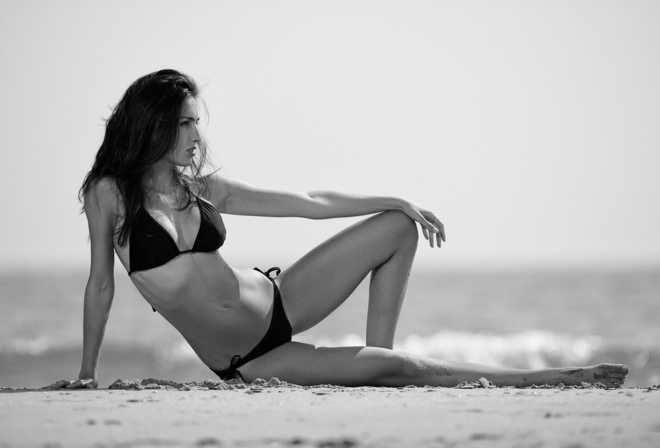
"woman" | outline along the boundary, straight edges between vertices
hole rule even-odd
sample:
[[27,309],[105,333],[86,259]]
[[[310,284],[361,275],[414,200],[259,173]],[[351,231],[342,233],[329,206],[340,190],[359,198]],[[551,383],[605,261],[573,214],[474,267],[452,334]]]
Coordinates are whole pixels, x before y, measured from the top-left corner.
[[[115,251],[138,290],[154,309],[177,328],[204,363],[222,379],[241,377],[246,381],[272,377],[302,385],[320,384],[401,386],[406,385],[453,386],[485,376],[499,386],[593,382],[600,382],[616,388],[622,384],[628,367],[606,364],[582,368],[562,368],[528,371],[430,359],[392,351],[395,330],[417,244],[417,222],[432,248],[446,241],[443,226],[433,213],[414,203],[395,198],[355,196],[330,192],[292,193],[261,189],[217,174],[201,176],[207,148],[198,130],[198,90],[192,78],[173,70],[163,70],[144,76],[131,85],[108,120],[104,140],[81,189],[91,240],[91,269],[85,293],[83,361],[78,380],[56,382],[53,387],[81,388],[97,386],[97,363],[114,290],[113,267]],[[320,245],[286,270],[235,270],[223,260],[218,250],[227,235],[221,216],[225,214],[304,217],[310,220],[373,214]],[[367,275],[371,274],[365,347],[320,348],[291,341],[291,336],[313,327],[339,306]]]

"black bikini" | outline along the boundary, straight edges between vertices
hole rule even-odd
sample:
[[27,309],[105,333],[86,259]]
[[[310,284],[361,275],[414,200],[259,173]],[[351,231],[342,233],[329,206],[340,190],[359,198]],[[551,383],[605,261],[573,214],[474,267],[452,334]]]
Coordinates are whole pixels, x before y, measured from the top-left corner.
[[[191,249],[180,251],[172,236],[142,207],[138,210],[131,228],[130,237],[129,258],[130,266],[129,277],[132,273],[158,267],[185,253],[213,252],[219,249],[225,241],[226,231],[221,217],[213,205],[202,199],[196,198],[200,213],[200,226],[194,243]],[[266,333],[260,341],[244,358],[239,355],[232,356],[229,368],[218,371],[210,369],[224,380],[231,379],[241,375],[237,368],[257,358],[292,339],[292,329],[283,307],[280,292],[270,273],[275,271],[278,276],[281,270],[275,267],[263,272],[257,268],[255,269],[267,277],[273,285],[274,294],[272,315],[270,325]]]
[[264,272],[257,268],[253,268],[267,277],[273,285],[274,296],[273,303],[273,310],[270,325],[266,333],[260,341],[248,354],[243,357],[236,355],[232,357],[229,368],[222,370],[211,370],[215,373],[223,380],[227,380],[242,376],[237,369],[247,363],[292,340],[292,328],[284,310],[279,290],[273,278],[269,277],[271,272],[276,271],[277,276],[281,271],[279,267],[274,267]]
[[196,198],[200,214],[200,226],[194,243],[191,249],[180,251],[172,236],[142,207],[137,212],[132,225],[129,239],[130,243],[130,249],[129,258],[130,266],[129,277],[132,273],[158,267],[185,253],[213,252],[219,249],[225,241],[226,231],[221,217],[213,205],[202,199]]

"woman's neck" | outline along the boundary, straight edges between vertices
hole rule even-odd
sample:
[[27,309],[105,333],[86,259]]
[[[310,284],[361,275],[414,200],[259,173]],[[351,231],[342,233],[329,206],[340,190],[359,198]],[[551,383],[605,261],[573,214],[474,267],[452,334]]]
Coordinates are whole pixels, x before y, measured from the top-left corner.
[[170,163],[159,162],[150,169],[145,175],[143,179],[143,186],[145,195],[146,207],[160,208],[164,207],[172,209],[178,209],[184,204],[186,195],[184,189],[176,177],[175,168]]
[[154,192],[167,195],[170,194],[176,194],[180,187],[175,174],[174,168],[171,164],[164,161],[160,161],[153,165],[145,175],[143,179],[143,186],[146,192]]

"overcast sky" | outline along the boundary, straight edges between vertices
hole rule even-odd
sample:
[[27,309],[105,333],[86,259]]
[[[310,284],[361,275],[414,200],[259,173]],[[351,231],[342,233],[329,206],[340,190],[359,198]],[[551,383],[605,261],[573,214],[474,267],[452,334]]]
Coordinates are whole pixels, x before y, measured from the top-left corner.
[[[89,250],[85,217],[79,214],[77,191],[103,138],[103,121],[130,83],[142,75],[163,68],[176,68],[198,79],[211,117],[206,129],[216,163],[229,175],[263,187],[296,190],[329,189],[348,192],[402,196],[432,209],[445,223],[448,241],[441,251],[419,248],[418,263],[425,268],[511,264],[660,264],[660,2],[654,1],[192,1],[47,1],[1,0],[0,5],[0,137],[4,166],[0,182],[2,217],[0,224],[0,268],[86,266]],[[222,253],[232,263],[243,266],[286,265],[355,219],[320,222],[292,219],[225,217],[229,237]]]

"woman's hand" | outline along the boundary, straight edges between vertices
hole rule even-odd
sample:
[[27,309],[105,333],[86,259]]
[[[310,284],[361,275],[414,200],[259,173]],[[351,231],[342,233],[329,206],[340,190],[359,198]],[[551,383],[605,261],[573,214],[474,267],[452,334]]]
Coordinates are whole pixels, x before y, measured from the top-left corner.
[[41,389],[93,389],[98,387],[98,383],[96,379],[90,378],[81,378],[73,381],[63,380],[58,381],[50,385]]
[[436,247],[441,247],[441,243],[446,241],[445,237],[444,226],[440,220],[430,211],[414,203],[407,202],[403,208],[403,211],[412,219],[420,224],[424,236],[429,242],[431,247],[438,246]]

